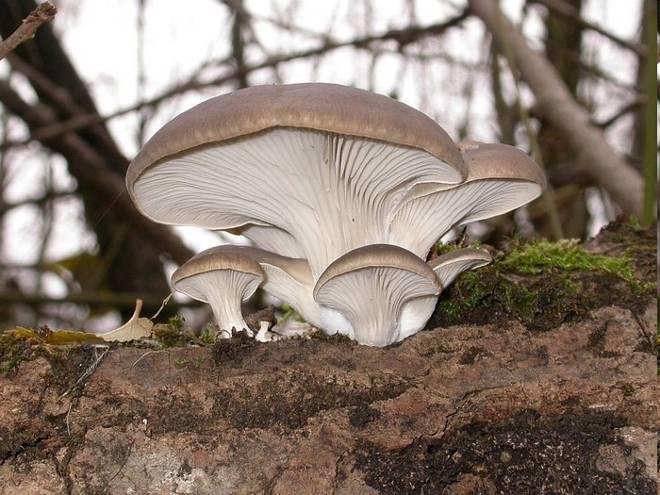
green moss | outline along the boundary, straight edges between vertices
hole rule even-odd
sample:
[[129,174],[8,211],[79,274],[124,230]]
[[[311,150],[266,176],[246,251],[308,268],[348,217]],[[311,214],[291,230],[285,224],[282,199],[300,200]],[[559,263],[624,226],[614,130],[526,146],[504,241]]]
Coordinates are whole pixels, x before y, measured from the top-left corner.
[[[586,316],[593,309],[612,304],[638,311],[655,293],[655,272],[645,267],[649,264],[646,243],[646,236],[628,226],[626,231],[616,232],[620,236],[613,245],[618,255],[612,256],[590,253],[573,241],[552,242],[540,241],[528,244],[514,243],[507,254],[500,256],[488,267],[462,274],[453,285],[443,292],[427,328],[432,328],[464,323],[482,324],[493,323],[514,319],[521,322],[531,329],[551,329],[566,321]],[[609,242],[605,249],[610,252]]]
[[464,322],[469,322],[481,324],[504,319],[517,319],[531,328],[541,328],[550,322],[558,324],[571,312],[573,299],[581,285],[565,278],[558,278],[555,285],[546,285],[540,282],[524,283],[503,276],[495,267],[488,267],[481,270],[466,273],[462,275],[459,282],[441,297],[431,324],[439,326]]
[[207,345],[212,345],[216,343],[216,330],[212,324],[208,324],[201,333],[199,337],[200,341]]
[[0,334],[0,374],[7,376],[11,374],[17,370],[19,365],[23,360],[29,346],[24,339],[16,338],[4,334]]
[[194,343],[202,343],[191,331],[184,329],[185,319],[182,315],[176,315],[168,319],[168,324],[158,324],[154,325],[152,332],[155,338],[166,347],[172,347],[185,346]]
[[178,332],[182,332],[184,327],[185,322],[185,318],[181,315],[177,314],[169,318],[168,323],[169,327],[174,331]]
[[305,323],[305,319],[291,306],[287,304],[283,304],[280,309],[282,316],[277,319],[277,325],[282,325],[291,319],[298,322]]
[[565,240],[557,242],[540,241],[524,245],[516,244],[513,250],[497,265],[500,269],[526,275],[535,275],[543,273],[548,270],[573,272],[574,271],[600,271],[616,275],[631,284],[637,284],[639,281],[635,274],[632,257],[626,256],[616,257],[590,253],[584,250],[575,240]]

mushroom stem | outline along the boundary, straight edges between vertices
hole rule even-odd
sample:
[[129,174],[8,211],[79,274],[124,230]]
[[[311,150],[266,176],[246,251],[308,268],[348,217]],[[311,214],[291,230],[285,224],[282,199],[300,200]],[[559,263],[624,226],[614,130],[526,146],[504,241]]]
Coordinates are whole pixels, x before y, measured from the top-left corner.
[[241,311],[241,299],[240,295],[241,291],[236,286],[232,287],[229,279],[236,279],[235,274],[230,272],[223,271],[221,272],[215,272],[209,275],[215,278],[216,282],[208,288],[206,294],[208,303],[211,307],[218,326],[222,333],[228,333],[230,338],[233,331],[239,331],[248,328]]
[[255,338],[258,342],[268,342],[272,340],[272,335],[269,334],[268,330],[271,322],[265,321],[261,321],[260,324],[259,330]]
[[229,338],[234,330],[239,331],[249,328],[241,313],[241,299],[251,296],[261,280],[249,274],[233,270],[224,269],[198,274],[193,277],[188,277],[178,281],[175,288],[197,299],[208,303],[211,307],[217,324],[221,332],[218,336],[222,338]]

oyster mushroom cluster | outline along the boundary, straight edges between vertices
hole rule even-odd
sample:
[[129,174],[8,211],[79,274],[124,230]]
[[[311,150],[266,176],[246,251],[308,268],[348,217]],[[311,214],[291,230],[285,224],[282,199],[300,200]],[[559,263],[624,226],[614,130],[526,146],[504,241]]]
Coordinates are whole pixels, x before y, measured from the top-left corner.
[[253,87],[207,100],[173,119],[150,139],[129,167],[126,186],[139,211],[156,222],[173,225],[191,225],[243,234],[255,247],[221,246],[204,251],[179,268],[171,278],[175,289],[211,305],[218,325],[230,337],[232,329],[247,328],[239,306],[259,287],[291,305],[311,324],[330,334],[340,332],[365,345],[382,346],[397,342],[421,330],[432,313],[439,294],[460,272],[487,264],[491,258],[482,250],[461,249],[425,262],[434,243],[453,227],[499,215],[524,205],[541,194],[544,184],[543,171],[523,152],[507,145],[475,143],[455,144],[438,124],[419,111],[385,96],[338,85],[313,83]]

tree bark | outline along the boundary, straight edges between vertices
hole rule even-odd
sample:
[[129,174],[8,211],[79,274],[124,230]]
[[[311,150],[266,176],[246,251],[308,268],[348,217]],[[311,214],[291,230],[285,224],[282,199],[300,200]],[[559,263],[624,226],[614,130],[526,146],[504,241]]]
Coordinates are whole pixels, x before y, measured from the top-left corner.
[[[264,343],[238,337],[207,347],[146,348],[147,343],[95,349],[88,345],[63,349],[26,342],[0,333],[0,493],[44,493],[255,494],[452,494],[623,493],[656,495],[656,450],[658,385],[654,347],[657,306],[652,291],[637,299],[638,311],[621,306],[622,298],[611,296],[611,279],[601,272],[584,291],[603,298],[600,306],[537,328],[491,309],[486,323],[464,323],[425,331],[383,350],[359,345],[338,337],[313,338]],[[598,252],[632,253],[642,282],[649,282],[655,257],[654,232],[621,226],[607,231],[588,247]],[[533,284],[538,277],[517,275],[516,283]],[[546,287],[542,295],[547,301],[558,294]],[[568,276],[589,277],[589,272],[569,272]]]
[[641,217],[644,183],[639,173],[619,156],[606,140],[601,130],[591,124],[588,112],[577,103],[555,69],[544,56],[530,48],[523,36],[501,12],[497,3],[491,0],[470,0],[469,4],[472,12],[482,20],[504,52],[509,52],[522,78],[526,81],[536,98],[536,111],[559,130],[566,143],[578,157],[585,169],[594,180],[608,191],[625,212]]

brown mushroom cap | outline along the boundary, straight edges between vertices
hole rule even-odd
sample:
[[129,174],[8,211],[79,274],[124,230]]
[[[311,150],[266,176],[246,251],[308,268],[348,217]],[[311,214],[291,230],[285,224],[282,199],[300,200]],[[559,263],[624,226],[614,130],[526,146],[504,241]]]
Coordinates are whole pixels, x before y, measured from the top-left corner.
[[255,86],[210,99],[181,114],[158,131],[146,144],[130,165],[126,177],[127,189],[134,200],[134,184],[141,174],[152,165],[197,147],[238,138],[276,127],[304,128],[371,139],[421,149],[454,167],[463,178],[467,174],[461,154],[447,133],[435,122],[423,113],[393,99],[366,91],[334,84],[316,83],[304,84]]
[[[177,280],[194,273],[209,271],[209,266],[213,269],[232,269],[263,276],[263,270],[260,264],[268,264],[285,270],[289,275],[302,284],[309,284],[312,279],[308,264],[302,259],[291,258],[272,253],[262,249],[244,246],[226,244],[207,249],[199,253],[176,271],[172,277],[177,276]],[[193,268],[188,268],[191,263]]]
[[407,250],[394,245],[382,244],[374,244],[361,247],[347,253],[333,262],[323,273],[319,278],[314,288],[315,299],[324,284],[334,278],[355,271],[368,268],[394,268],[414,273],[437,286],[439,291],[441,288],[434,272],[425,262]]
[[546,186],[546,180],[545,175],[539,165],[524,152],[516,147],[504,144],[490,143],[483,143],[474,141],[462,142],[457,145],[463,156],[464,162],[467,168],[467,177],[464,183],[458,185],[452,184],[443,184],[425,183],[416,185],[408,194],[408,199],[414,199],[438,192],[455,188],[473,181],[482,180],[506,180],[526,182],[536,184],[542,191]]
[[433,259],[427,263],[431,269],[435,272],[444,289],[461,273],[467,270],[481,267],[486,265],[492,261],[491,255],[486,251],[482,249],[468,248],[456,249]]
[[218,270],[231,270],[252,275],[263,280],[264,273],[259,264],[259,263],[242,251],[243,247],[239,246],[228,246],[219,246],[223,248],[223,256],[217,256],[216,252],[217,248],[208,249],[196,255],[184,264],[179,267],[171,276],[172,284],[176,286],[177,283],[184,279],[200,274]]
[[518,148],[506,144],[484,143],[472,141],[458,143],[458,147],[468,168],[468,176],[466,181],[485,179],[505,179],[510,178],[534,183],[544,189],[546,185],[546,179],[541,167],[524,152]]

